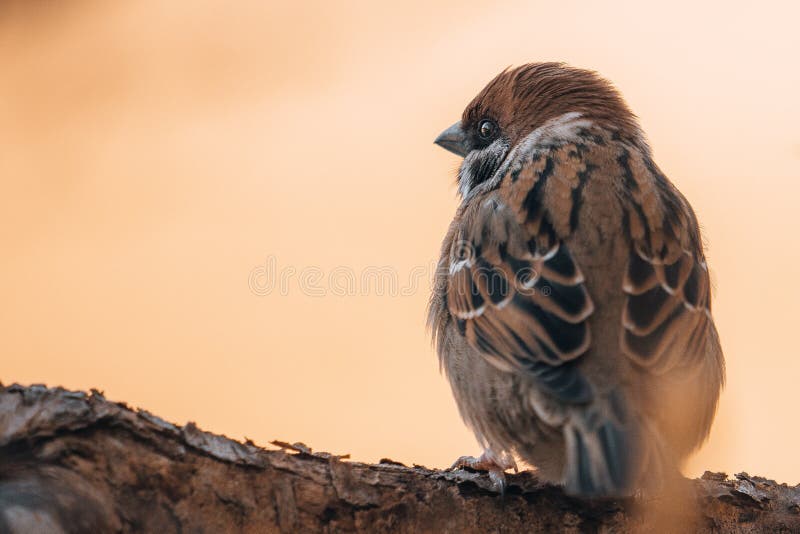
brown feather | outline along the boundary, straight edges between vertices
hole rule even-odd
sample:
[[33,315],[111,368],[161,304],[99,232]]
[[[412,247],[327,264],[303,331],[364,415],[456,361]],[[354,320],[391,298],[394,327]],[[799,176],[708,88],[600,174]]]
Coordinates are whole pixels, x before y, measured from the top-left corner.
[[[554,63],[540,63],[503,71],[482,90],[464,111],[461,123],[471,144],[459,173],[463,201],[443,243],[429,315],[442,367],[446,370],[461,413],[485,448],[500,453],[515,452],[538,467],[543,476],[564,482],[570,492],[586,495],[628,494],[654,480],[653,473],[676,472],[679,461],[707,437],[724,377],[724,360],[710,311],[711,289],[698,224],[690,205],[656,166],[635,118],[613,86],[594,73]],[[478,141],[478,124],[486,118],[495,122],[503,137]]]

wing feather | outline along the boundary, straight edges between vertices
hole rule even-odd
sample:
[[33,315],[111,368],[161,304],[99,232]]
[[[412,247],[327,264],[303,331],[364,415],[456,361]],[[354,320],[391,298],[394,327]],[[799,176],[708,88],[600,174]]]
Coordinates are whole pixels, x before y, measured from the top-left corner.
[[515,178],[506,180],[507,190],[494,192],[466,207],[453,232],[447,281],[447,303],[450,314],[455,317],[464,336],[488,361],[501,368],[526,372],[535,377],[544,389],[565,401],[579,403],[589,401],[592,391],[574,361],[587,351],[592,340],[587,319],[595,308],[584,283],[584,276],[565,242],[566,236],[557,233],[543,204],[545,180],[567,178],[563,173],[581,171],[562,164],[554,153],[545,157],[531,158],[511,175]]
[[621,346],[624,353],[638,365],[658,375],[677,368],[690,368],[705,354],[705,345],[711,323],[710,308],[710,282],[695,216],[688,204],[651,161],[640,154],[626,152],[620,159],[628,177],[627,220],[637,222],[628,226],[631,249],[622,287],[626,299],[622,314]]

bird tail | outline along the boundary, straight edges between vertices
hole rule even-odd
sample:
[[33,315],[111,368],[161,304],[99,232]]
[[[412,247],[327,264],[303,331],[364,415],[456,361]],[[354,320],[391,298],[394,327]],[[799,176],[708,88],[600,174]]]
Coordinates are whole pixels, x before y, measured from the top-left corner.
[[585,497],[615,497],[628,496],[654,481],[662,480],[665,457],[661,450],[661,442],[657,433],[643,418],[631,413],[619,392],[613,392],[601,401],[576,409],[564,426],[566,449],[566,471],[564,475],[566,491],[573,495]]

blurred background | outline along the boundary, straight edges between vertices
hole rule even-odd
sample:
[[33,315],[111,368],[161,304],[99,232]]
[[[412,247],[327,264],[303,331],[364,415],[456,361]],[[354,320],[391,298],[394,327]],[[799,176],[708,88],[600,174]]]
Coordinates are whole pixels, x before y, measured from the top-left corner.
[[230,4],[208,1],[24,1],[0,3],[0,380],[101,389],[113,400],[123,400],[179,423],[191,420],[208,430],[263,443],[278,438],[372,462],[382,457],[440,467],[479,448],[460,420],[424,327],[429,278],[442,238],[456,206],[454,175],[459,159],[431,144],[436,134],[456,120],[471,97],[502,68],[531,61],[560,60],[596,70],[616,83],[643,123],[660,166],[692,202],[704,228],[716,291],[714,310],[727,358],[728,383],[709,444],[686,467],[691,476],[708,469],[759,474],[792,484],[800,482],[797,414],[800,349],[796,339],[800,242],[796,207],[800,184],[800,91],[798,3],[670,2],[655,6],[633,1],[599,5],[580,2],[408,2],[393,8],[371,2],[287,4],[252,0]]

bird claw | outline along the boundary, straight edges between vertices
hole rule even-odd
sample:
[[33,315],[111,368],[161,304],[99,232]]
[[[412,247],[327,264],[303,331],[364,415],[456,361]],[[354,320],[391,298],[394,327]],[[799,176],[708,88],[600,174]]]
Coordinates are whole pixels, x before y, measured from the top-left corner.
[[461,456],[449,469],[454,470],[464,468],[468,468],[479,471],[486,471],[495,490],[502,495],[505,493],[506,483],[505,471],[512,468],[516,474],[518,470],[515,460],[508,454],[498,455],[490,451],[485,451],[480,457],[466,456]]

